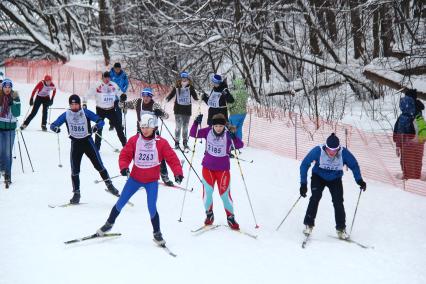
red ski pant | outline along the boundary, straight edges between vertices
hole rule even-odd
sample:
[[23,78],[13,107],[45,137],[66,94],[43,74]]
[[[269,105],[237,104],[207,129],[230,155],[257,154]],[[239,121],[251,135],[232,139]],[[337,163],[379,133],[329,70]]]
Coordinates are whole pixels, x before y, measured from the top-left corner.
[[217,182],[219,193],[223,202],[225,210],[227,216],[234,214],[232,198],[230,192],[230,171],[218,171],[210,170],[204,167],[202,171],[203,179],[203,199],[206,212],[207,211],[213,210],[213,197],[214,186]]

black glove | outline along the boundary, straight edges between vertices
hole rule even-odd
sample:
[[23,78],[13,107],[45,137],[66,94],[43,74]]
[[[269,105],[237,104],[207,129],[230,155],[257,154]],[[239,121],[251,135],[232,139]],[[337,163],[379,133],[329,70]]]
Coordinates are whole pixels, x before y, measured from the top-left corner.
[[99,129],[96,123],[92,128],[92,133],[94,133],[98,131]]
[[361,179],[357,181],[357,183],[360,187],[361,190],[365,191],[367,186],[366,183],[362,180],[364,179]]
[[236,137],[236,133],[231,131],[229,131],[231,139],[235,139]]
[[159,109],[156,109],[152,112],[154,112],[155,116],[159,117],[163,116],[164,112],[163,114],[163,111]]
[[306,196],[307,190],[307,184],[303,183],[302,183],[300,187],[300,195],[305,198],[307,195]]
[[120,172],[122,176],[128,176],[130,173],[129,169],[127,168],[123,168]]
[[203,114],[200,114],[196,117],[195,122],[200,125],[201,125],[202,120],[203,118]]
[[53,98],[51,99],[50,100],[48,104],[49,107],[53,105]]
[[121,102],[125,102],[127,100],[127,96],[124,92],[122,95],[121,93],[120,100]]
[[33,106],[34,102],[33,98],[30,98],[30,103],[29,101],[30,106]]
[[179,175],[175,176],[175,181],[176,183],[181,184],[182,181],[184,177],[182,175]]
[[56,133],[60,133],[61,131],[62,130],[58,127],[56,127],[52,130]]
[[203,92],[202,96],[201,94],[201,99],[204,100],[208,97],[207,93]]
[[14,103],[14,99],[9,101],[9,106],[12,106]]

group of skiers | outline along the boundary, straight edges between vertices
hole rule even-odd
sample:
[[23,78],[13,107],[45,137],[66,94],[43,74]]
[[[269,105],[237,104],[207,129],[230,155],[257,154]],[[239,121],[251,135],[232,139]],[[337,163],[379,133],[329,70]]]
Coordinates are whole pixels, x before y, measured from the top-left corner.
[[[180,184],[184,178],[181,164],[175,152],[159,132],[159,120],[168,119],[168,114],[153,99],[154,91],[148,87],[143,89],[139,97],[128,102],[126,93],[128,86],[127,76],[118,62],[111,70],[103,73],[102,80],[89,94],[95,96],[96,106],[96,114],[87,108],[87,95],[82,102],[78,95],[74,94],[69,97],[69,108],[50,125],[50,129],[59,134],[61,125],[65,123],[71,140],[71,177],[73,192],[70,204],[79,204],[81,195],[79,174],[82,155],[86,154],[105,183],[108,192],[119,197],[106,222],[95,234],[102,236],[111,230],[122,209],[141,186],[147,194],[148,209],[153,229],[154,241],[161,246],[165,246],[160,227],[160,220],[156,205],[160,175],[166,185],[173,186],[173,182],[168,178],[167,165],[171,168],[176,182]],[[239,230],[239,224],[236,220],[230,189],[230,159],[237,150],[243,147],[242,134],[242,127],[246,113],[247,93],[244,89],[244,83],[241,79],[234,82],[235,93],[231,94],[226,81],[218,73],[211,77],[212,88],[209,94],[203,92],[200,99],[208,105],[207,127],[201,128],[203,114],[199,113],[188,132],[193,102],[199,98],[188,73],[184,71],[180,75],[174,87],[166,98],[167,103],[174,98],[174,112],[176,123],[174,140],[176,149],[185,154],[185,150],[189,150],[189,137],[206,139],[202,169],[203,198],[205,213],[204,226],[210,226],[214,223],[213,202],[212,195],[216,184],[225,209],[228,225],[232,230]],[[363,179],[356,159],[349,150],[341,145],[338,137],[333,132],[324,144],[313,148],[302,161],[300,168],[300,196],[307,197],[307,171],[314,161],[311,179],[311,196],[304,220],[305,227],[304,234],[310,235],[315,224],[318,207],[324,188],[328,187],[331,194],[335,213],[336,230],[339,238],[347,239],[345,211],[343,203],[343,168],[345,164],[352,170],[356,182],[363,192],[367,186]],[[4,79],[0,93],[0,171],[4,171],[5,181],[11,183],[12,150],[17,122],[21,108],[18,93],[13,90],[12,80]],[[103,163],[99,152],[105,118],[109,119],[123,147],[119,156],[119,166],[121,175],[128,178],[121,193],[113,185],[109,174]],[[36,114],[39,108],[43,104],[42,130],[46,132],[46,119],[48,106],[52,105],[56,90],[51,77],[47,75],[35,87],[30,100],[32,111],[21,126],[21,130],[25,129]],[[401,102],[402,116],[398,119],[394,133],[413,130],[403,130],[402,120],[412,121],[414,113],[421,114],[423,104],[403,98]],[[137,116],[136,132],[127,140],[122,122],[122,113],[126,113],[127,109],[135,109]],[[401,156],[405,155],[404,144],[408,143],[406,137],[401,140],[396,139]],[[413,94],[412,90],[407,90],[406,97],[410,98]],[[408,119],[403,117],[406,113],[405,108],[410,108]],[[183,148],[179,147],[182,136]],[[229,108],[231,116],[227,117]],[[412,111],[413,105],[418,107]],[[93,142],[92,134],[96,135]]]

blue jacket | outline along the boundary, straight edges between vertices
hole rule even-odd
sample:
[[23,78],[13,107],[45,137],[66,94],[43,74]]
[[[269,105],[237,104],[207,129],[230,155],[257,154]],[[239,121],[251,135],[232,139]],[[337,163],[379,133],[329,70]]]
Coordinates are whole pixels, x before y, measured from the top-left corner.
[[[318,175],[325,180],[329,181],[337,179],[343,177],[343,170],[332,170],[324,169],[319,167],[319,163],[321,154],[321,146],[316,146],[311,150],[303,160],[300,166],[300,182],[303,184],[307,184],[307,173],[310,166],[313,161],[315,161],[315,164],[311,172]],[[358,181],[362,179],[360,169],[358,163],[356,159],[349,150],[342,146],[341,152],[343,160],[343,164],[348,166],[352,170],[355,180]]]
[[[95,122],[95,124],[98,129],[104,128],[103,127],[105,123],[100,117],[91,111],[85,108],[83,108],[83,110],[86,116],[87,120],[89,133],[91,134],[91,132],[90,121],[91,121]],[[66,112],[62,114],[51,124],[50,128],[53,132],[56,127],[60,127],[63,123],[66,123],[68,129],[68,125],[66,119]],[[71,139],[76,139],[74,138],[70,136]],[[89,137],[91,136],[86,136]]]
[[123,93],[126,93],[128,88],[129,83],[127,74],[122,70],[121,70],[119,74],[115,73],[114,68],[111,68],[110,73],[111,80],[117,84]]

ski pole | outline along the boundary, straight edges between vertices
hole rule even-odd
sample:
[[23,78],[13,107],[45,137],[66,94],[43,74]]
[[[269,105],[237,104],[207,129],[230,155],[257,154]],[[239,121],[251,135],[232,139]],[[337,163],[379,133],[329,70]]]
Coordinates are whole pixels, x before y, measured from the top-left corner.
[[111,144],[97,132],[95,132],[95,134],[108,144],[114,151],[115,152],[117,152],[118,154],[119,150],[119,149],[116,148]]
[[97,184],[99,183],[108,181],[116,178],[121,177],[121,173],[120,175],[117,175],[104,180],[95,180],[94,183]]
[[[242,169],[237,152],[238,151],[235,151],[235,155],[240,171],[241,176],[244,184],[245,189],[248,199],[251,209],[252,214],[255,222],[255,228],[258,229],[259,227],[258,223],[257,222],[252,204],[250,196],[248,190],[247,186],[243,173]],[[236,149],[233,139],[231,137],[231,142],[234,149]],[[229,131],[229,130],[226,126],[227,131]]]
[[[17,137],[18,145],[20,157],[21,162],[22,172],[24,173],[23,161],[22,156],[21,148],[19,139],[19,135],[17,134],[16,133]],[[16,131],[18,131],[17,129]]]
[[360,198],[362,193],[362,189],[360,189],[360,193],[359,193],[357,202],[355,210],[354,215],[351,226],[349,236],[348,238],[350,238],[352,231],[355,219],[357,212],[358,207],[360,200]]
[[[196,171],[187,157],[182,149],[179,146],[179,149],[186,160],[189,164],[191,168],[194,172],[201,183],[202,183],[202,181],[200,177]],[[162,122],[163,122],[164,126],[174,141],[176,144],[177,142],[177,141],[174,136],[173,136],[171,132],[161,117],[159,117]]]
[[191,169],[193,161],[195,155],[195,151],[197,143],[198,133],[199,127],[197,127],[197,129],[195,137],[194,145],[193,147],[191,159],[189,163],[188,176],[186,180],[186,183],[185,190],[180,213],[179,222],[182,222],[182,218],[183,212],[186,196],[188,189],[189,179],[191,171]]
[[281,226],[284,222],[295,207],[297,203],[298,203],[302,196],[300,195],[296,201],[290,209],[284,218],[281,222],[276,229],[277,232]]
[[239,160],[245,162],[249,163],[253,163],[255,161],[253,160],[248,160],[240,158],[239,159]]
[[59,133],[57,133],[57,137],[58,153],[58,158],[59,162],[58,163],[58,167],[62,168],[63,164],[62,166],[61,159],[61,155],[60,144]]
[[29,153],[24,137],[22,133],[22,131],[19,131],[21,135],[21,137],[23,141],[27,155],[32,169],[32,172],[34,172],[34,170],[31,159]]

